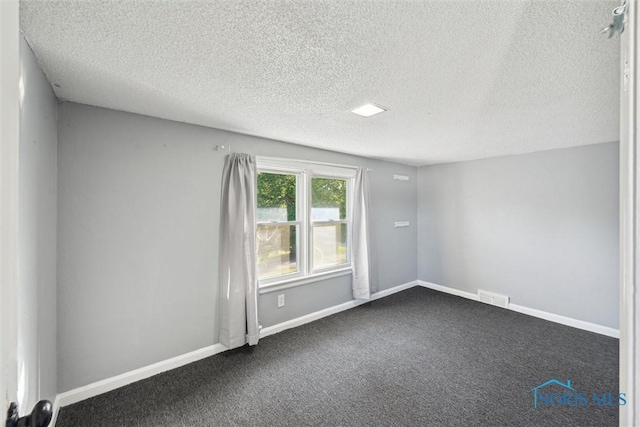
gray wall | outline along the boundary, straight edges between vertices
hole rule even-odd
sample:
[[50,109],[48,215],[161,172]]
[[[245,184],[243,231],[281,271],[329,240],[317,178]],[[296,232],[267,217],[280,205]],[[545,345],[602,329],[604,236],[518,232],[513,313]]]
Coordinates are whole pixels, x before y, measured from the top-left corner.
[[18,339],[19,369],[22,373],[26,398],[20,408],[23,413],[28,413],[39,399],[54,399],[57,389],[56,360],[56,256],[57,210],[57,100],[48,81],[39,67],[28,44],[21,37],[20,46],[20,64],[21,74],[19,187],[18,270]]
[[[232,151],[260,155],[329,162],[370,167],[374,224],[377,246],[379,290],[416,280],[416,182],[417,168],[324,151],[191,125],[66,102],[60,108],[59,145],[58,348],[59,391],[65,391],[217,343],[217,278],[219,206],[222,167],[225,153],[215,151],[215,145],[231,146]],[[350,279],[346,276],[264,295],[260,299],[260,320],[264,327],[351,300]],[[411,228],[393,229],[393,220],[410,220]],[[393,181],[394,172],[410,176],[410,182]],[[286,307],[277,308],[276,296],[285,293]]]
[[618,143],[609,143],[475,161],[421,167],[418,172],[418,279],[474,293],[478,288],[509,295],[513,303],[618,329],[618,241]]

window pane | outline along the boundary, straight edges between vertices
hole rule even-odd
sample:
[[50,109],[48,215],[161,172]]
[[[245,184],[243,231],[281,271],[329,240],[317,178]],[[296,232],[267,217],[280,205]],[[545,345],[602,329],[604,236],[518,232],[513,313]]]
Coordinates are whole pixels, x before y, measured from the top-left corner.
[[347,193],[347,181],[343,179],[312,178],[312,199],[311,219],[314,221],[324,221],[346,219]]
[[296,221],[296,175],[290,174],[280,174],[259,172],[257,178],[257,222],[282,221]]
[[316,270],[347,263],[347,224],[339,224],[313,225],[313,268]]
[[257,228],[257,272],[260,279],[298,272],[297,257],[297,242],[296,238],[297,230],[297,225],[259,225]]

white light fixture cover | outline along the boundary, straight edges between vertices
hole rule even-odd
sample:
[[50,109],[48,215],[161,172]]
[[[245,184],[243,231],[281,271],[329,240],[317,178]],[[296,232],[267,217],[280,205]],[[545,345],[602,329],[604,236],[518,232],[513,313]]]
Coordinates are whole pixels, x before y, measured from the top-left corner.
[[385,109],[372,104],[366,104],[353,110],[351,110],[351,112],[359,115],[365,117],[369,117],[383,112],[388,110]]

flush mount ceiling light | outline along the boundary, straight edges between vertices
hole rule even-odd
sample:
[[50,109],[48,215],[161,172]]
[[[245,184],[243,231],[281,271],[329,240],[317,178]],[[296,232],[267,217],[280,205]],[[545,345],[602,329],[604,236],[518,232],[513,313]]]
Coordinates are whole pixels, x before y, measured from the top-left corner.
[[372,104],[366,104],[364,105],[359,107],[353,110],[351,110],[351,112],[359,115],[365,117],[370,117],[388,110],[385,109]]

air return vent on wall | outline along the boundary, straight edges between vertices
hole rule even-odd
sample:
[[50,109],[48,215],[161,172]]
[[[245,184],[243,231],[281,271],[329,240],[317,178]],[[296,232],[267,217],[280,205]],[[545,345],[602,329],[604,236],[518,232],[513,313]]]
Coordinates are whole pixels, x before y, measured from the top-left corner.
[[489,304],[497,306],[504,308],[507,308],[509,304],[509,297],[505,295],[498,294],[482,290],[478,290],[478,296],[480,301]]

